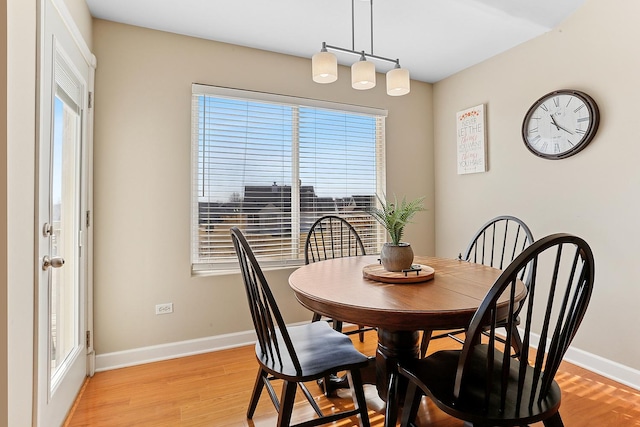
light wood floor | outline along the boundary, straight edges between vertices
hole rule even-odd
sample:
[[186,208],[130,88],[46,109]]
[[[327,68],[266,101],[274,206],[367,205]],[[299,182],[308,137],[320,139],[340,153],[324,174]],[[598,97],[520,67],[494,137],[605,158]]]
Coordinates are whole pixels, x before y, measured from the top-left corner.
[[[247,420],[245,413],[257,371],[253,347],[249,346],[98,373],[87,381],[64,426],[241,426],[270,427],[275,425],[276,414],[266,392],[262,397],[253,420]],[[565,362],[556,378],[564,394],[560,412],[566,427],[619,427],[640,426],[640,392],[611,381]],[[419,426],[459,427],[463,424],[441,412],[427,399],[423,399]],[[365,386],[370,420],[373,427],[382,427],[384,420],[384,403],[379,399],[374,386]],[[330,400],[324,397],[315,384],[307,384],[324,411],[352,407],[348,392]],[[313,417],[313,412],[304,398],[299,398],[294,411],[294,423]],[[354,342],[362,353],[374,355],[377,339],[375,332],[368,332],[364,344]],[[457,346],[451,339],[441,339],[430,343],[430,351]],[[357,420],[345,421],[334,426],[358,426]]]

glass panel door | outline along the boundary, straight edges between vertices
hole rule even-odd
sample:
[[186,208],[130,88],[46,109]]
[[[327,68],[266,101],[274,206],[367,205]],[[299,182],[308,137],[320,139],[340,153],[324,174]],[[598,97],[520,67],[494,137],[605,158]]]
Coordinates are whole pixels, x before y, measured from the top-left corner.
[[80,242],[78,241],[80,199],[79,173],[80,169],[80,133],[81,119],[78,106],[59,94],[54,97],[53,136],[51,171],[51,178],[52,230],[50,238],[50,259],[64,260],[64,266],[51,269],[50,305],[49,309],[50,323],[50,338],[51,384],[54,389],[64,369],[66,361],[71,361],[73,353],[79,351],[82,345],[78,321],[79,293],[79,258]]

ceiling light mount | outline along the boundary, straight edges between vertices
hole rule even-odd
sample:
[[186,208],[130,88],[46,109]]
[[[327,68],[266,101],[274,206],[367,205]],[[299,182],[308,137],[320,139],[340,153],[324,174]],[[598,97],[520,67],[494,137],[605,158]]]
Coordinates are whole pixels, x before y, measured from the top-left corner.
[[352,88],[360,90],[370,89],[376,86],[376,80],[375,65],[366,59],[373,59],[394,64],[394,68],[386,73],[387,94],[391,96],[401,96],[410,92],[410,80],[409,71],[400,67],[399,59],[391,59],[373,54],[373,0],[368,0],[370,4],[371,32],[371,49],[370,53],[355,50],[354,20],[354,0],[352,0],[352,48],[348,49],[323,43],[321,51],[312,56],[312,70],[313,80],[318,83],[331,83],[337,80],[337,57],[329,51],[358,55],[360,59],[351,66],[352,74]]

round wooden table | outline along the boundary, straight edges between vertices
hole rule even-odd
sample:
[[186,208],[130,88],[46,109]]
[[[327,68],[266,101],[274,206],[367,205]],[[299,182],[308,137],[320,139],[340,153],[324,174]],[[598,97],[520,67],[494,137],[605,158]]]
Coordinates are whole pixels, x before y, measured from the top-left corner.
[[[300,303],[311,311],[336,319],[355,324],[378,327],[378,347],[376,357],[376,383],[380,397],[386,398],[389,374],[395,370],[398,361],[419,357],[419,331],[427,331],[463,328],[467,326],[479,305],[501,271],[490,267],[458,260],[429,257],[414,257],[414,263],[430,266],[435,270],[434,279],[425,282],[396,284],[380,282],[363,277],[363,267],[377,263],[378,256],[345,257],[312,263],[299,268],[290,275],[289,283]],[[521,283],[518,301],[526,295],[525,286]]]

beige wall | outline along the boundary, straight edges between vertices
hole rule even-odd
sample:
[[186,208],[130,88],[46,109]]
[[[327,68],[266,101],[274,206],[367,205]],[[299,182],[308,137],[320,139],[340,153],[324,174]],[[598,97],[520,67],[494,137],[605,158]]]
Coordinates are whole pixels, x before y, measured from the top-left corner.
[[[8,268],[7,258],[8,252],[8,227],[7,216],[8,212],[7,195],[8,178],[7,169],[7,150],[8,146],[7,119],[8,108],[7,85],[7,18],[7,2],[3,0],[0,4],[0,23],[3,30],[0,34],[0,127],[2,131],[0,135],[0,404],[0,414],[8,414],[8,383],[8,276],[7,272]],[[6,426],[8,417],[0,415],[0,426]]]
[[[436,251],[439,256],[454,256],[466,246],[469,236],[486,220],[498,214],[514,214],[528,223],[537,238],[556,232],[570,232],[585,238],[592,246],[596,259],[596,282],[591,304],[574,343],[575,347],[636,369],[640,369],[640,343],[633,315],[637,314],[640,298],[638,255],[640,206],[638,161],[640,150],[637,114],[640,94],[640,56],[636,54],[640,31],[637,21],[640,11],[640,3],[634,0],[620,0],[613,8],[607,0],[587,0],[584,6],[552,32],[438,83],[434,86],[436,201]],[[521,136],[522,120],[529,106],[542,95],[562,87],[583,90],[594,97],[601,111],[600,129],[594,141],[582,152],[566,160],[550,161],[534,157],[524,146]],[[456,175],[455,112],[481,103],[487,106],[489,172],[471,175]]]
[[[411,95],[395,98],[386,96],[383,85],[371,91],[361,92],[350,89],[348,71],[341,68],[339,81],[331,85],[316,85],[310,78],[310,60],[192,38],[99,20],[94,20],[94,52],[97,57],[95,119],[95,277],[95,347],[98,354],[212,336],[251,329],[244,292],[238,275],[190,277],[190,113],[191,83],[199,83],[355,104],[388,109],[387,142],[388,192],[409,197],[427,196],[429,211],[420,214],[417,223],[406,231],[417,252],[429,254],[434,252],[433,159],[431,85],[412,81]],[[288,322],[307,320],[310,314],[295,301],[287,283],[289,269],[267,273]],[[157,303],[174,302],[174,314],[156,316],[153,309]]]
[[86,44],[91,50],[92,44],[92,18],[88,7],[85,0],[62,0],[65,4],[71,15],[73,20]]

